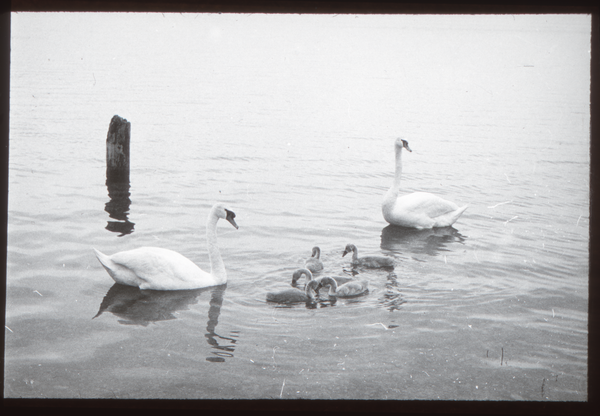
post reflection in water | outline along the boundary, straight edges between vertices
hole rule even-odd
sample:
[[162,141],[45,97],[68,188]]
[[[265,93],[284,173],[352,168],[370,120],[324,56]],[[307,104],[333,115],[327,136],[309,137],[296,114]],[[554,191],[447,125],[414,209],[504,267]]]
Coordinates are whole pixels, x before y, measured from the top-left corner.
[[420,230],[392,225],[389,225],[382,229],[380,248],[396,254],[405,254],[409,253],[416,254],[426,254],[432,256],[437,256],[442,251],[450,251],[446,246],[455,242],[463,244],[466,239],[459,231],[452,227],[443,227],[424,230]]
[[[150,323],[155,322],[177,319],[176,312],[182,310],[188,310],[190,306],[198,303],[200,295],[206,292],[211,292],[210,306],[208,313],[208,319],[205,336],[209,345],[216,350],[211,352],[214,356],[207,357],[206,361],[217,362],[224,362],[226,357],[233,357],[234,346],[239,336],[239,331],[233,331],[229,337],[220,336],[215,332],[227,284],[218,286],[193,290],[167,291],[141,290],[137,287],[127,286],[115,283],[108,291],[103,300],[97,313],[94,318],[99,316],[105,312],[109,312],[120,318],[118,322],[123,325],[135,325],[146,326]],[[223,341],[227,344],[222,346]]]
[[108,195],[110,199],[105,205],[105,210],[109,215],[109,217],[119,221],[108,221],[106,228],[108,231],[120,233],[119,237],[132,233],[134,229],[134,224],[128,220],[129,208],[131,203],[130,194],[130,182],[113,182],[107,180]]

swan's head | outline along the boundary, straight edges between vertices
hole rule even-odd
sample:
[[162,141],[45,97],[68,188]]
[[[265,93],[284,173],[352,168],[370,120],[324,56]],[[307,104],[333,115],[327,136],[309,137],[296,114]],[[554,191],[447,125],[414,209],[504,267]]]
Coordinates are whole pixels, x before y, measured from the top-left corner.
[[219,218],[227,220],[230,223],[237,229],[239,228],[235,221],[236,214],[232,211],[228,209],[222,204],[215,204],[212,208],[210,215]]
[[343,253],[342,256],[343,257],[347,254],[351,252],[353,252],[357,251],[357,249],[355,245],[351,244],[347,244]]
[[401,149],[404,148],[408,150],[409,152],[413,152],[412,151],[409,146],[407,141],[403,139],[399,138],[398,138],[395,143],[397,147]]
[[292,285],[296,285],[298,280],[302,277],[304,273],[307,277],[307,281],[312,281],[312,274],[309,269],[304,268],[303,268],[296,270],[293,274],[292,281]]

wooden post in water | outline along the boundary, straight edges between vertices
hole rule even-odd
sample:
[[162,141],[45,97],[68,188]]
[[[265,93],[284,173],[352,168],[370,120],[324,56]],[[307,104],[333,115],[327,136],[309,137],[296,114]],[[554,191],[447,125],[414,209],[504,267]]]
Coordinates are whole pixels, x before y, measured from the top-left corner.
[[127,120],[116,115],[111,119],[106,142],[106,176],[107,184],[112,183],[129,183],[130,159],[130,139],[131,125]]
[[129,207],[131,203],[129,188],[130,188],[130,139],[131,125],[127,120],[115,115],[110,122],[106,143],[106,183],[110,200],[105,205],[105,211],[109,213],[109,217],[118,221],[108,221],[106,229],[112,232],[117,232],[122,233],[118,236],[123,236],[132,233],[135,225],[128,220]]

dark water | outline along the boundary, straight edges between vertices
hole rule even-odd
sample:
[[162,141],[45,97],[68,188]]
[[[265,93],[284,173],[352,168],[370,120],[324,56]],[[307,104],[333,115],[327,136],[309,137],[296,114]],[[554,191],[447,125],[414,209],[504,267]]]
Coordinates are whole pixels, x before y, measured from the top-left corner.
[[[12,14],[11,103],[5,379],[5,397],[417,399],[474,400],[587,400],[589,185],[589,16],[340,16],[21,14]],[[153,292],[115,285],[93,255],[92,246],[108,254],[148,244],[176,250],[208,269],[203,224],[211,204],[223,200],[237,215],[238,230],[219,222],[219,243],[229,278],[227,285],[191,291]],[[470,207],[452,228],[418,231],[390,227],[381,216],[381,201],[393,178],[393,142],[398,135],[408,140],[414,153],[405,154],[403,184],[407,192],[428,191]],[[265,302],[265,292],[288,288],[292,273],[309,257],[314,244],[321,247],[326,274],[355,274],[369,281],[369,294],[358,298],[332,300],[323,291],[315,304],[276,305]],[[105,183],[105,141],[109,121],[116,113],[132,122],[132,169],[130,186],[108,189]],[[396,259],[396,270],[353,270],[342,252],[348,242],[357,245],[360,255],[386,255]]]

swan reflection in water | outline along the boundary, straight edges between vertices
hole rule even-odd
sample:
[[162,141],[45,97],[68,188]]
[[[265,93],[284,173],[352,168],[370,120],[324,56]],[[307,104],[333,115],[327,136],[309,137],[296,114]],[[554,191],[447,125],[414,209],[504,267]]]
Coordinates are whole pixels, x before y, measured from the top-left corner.
[[383,307],[387,309],[391,312],[399,310],[402,304],[407,303],[402,297],[397,280],[397,276],[394,272],[388,273],[387,280],[385,286],[385,290],[382,297],[378,303]]
[[429,229],[420,230],[392,225],[389,225],[382,229],[380,247],[384,250],[397,254],[405,254],[409,253],[416,254],[427,254],[431,256],[437,256],[443,251],[452,251],[446,246],[456,242],[463,245],[466,237],[460,234],[460,232],[451,226]]
[[306,309],[311,309],[324,308],[328,307],[335,306],[337,299],[333,297],[326,297],[322,298],[318,296],[313,300],[302,302],[291,302],[281,303],[267,302],[271,307],[288,309],[292,308],[296,308],[303,305]]
[[98,312],[94,318],[96,318],[105,312],[109,312],[120,318],[118,322],[124,325],[133,325],[148,326],[151,322],[156,322],[177,319],[177,311],[188,310],[191,305],[197,304],[201,295],[206,292],[211,292],[208,314],[208,319],[205,336],[209,345],[217,351],[211,351],[212,356],[206,358],[207,361],[216,362],[223,362],[228,357],[232,357],[239,331],[233,331],[230,337],[219,336],[215,331],[217,325],[224,294],[227,284],[223,285],[193,290],[165,291],[141,290],[137,287],[115,284],[109,289],[102,302]]

